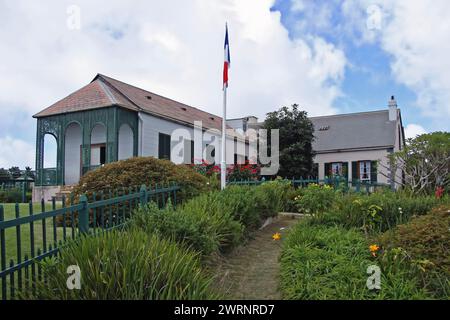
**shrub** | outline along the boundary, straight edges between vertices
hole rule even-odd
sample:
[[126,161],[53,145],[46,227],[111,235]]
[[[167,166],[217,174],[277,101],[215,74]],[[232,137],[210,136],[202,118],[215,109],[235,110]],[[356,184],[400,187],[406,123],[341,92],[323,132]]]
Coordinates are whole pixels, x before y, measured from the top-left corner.
[[387,260],[392,252],[399,251],[403,254],[408,262],[414,266],[425,287],[427,287],[438,296],[450,296],[450,207],[448,205],[433,209],[430,213],[424,216],[418,217],[406,224],[397,226],[395,229],[388,231],[379,237],[378,241],[387,254]]
[[278,212],[285,210],[288,197],[290,190],[292,189],[290,181],[286,180],[275,180],[273,181],[269,181],[255,187],[255,193],[254,200],[256,207],[259,212],[261,217],[264,218],[276,216]]
[[[21,203],[22,201],[22,190],[20,189],[14,188],[16,189],[0,190],[0,203]],[[29,194],[27,194],[27,202],[29,198],[30,200]]]
[[256,164],[250,164],[247,160],[245,164],[228,165],[227,170],[227,179],[230,181],[255,180],[259,177],[260,171],[260,166]]
[[332,187],[327,185],[309,184],[307,188],[303,189],[301,193],[295,201],[299,212],[314,214],[321,213],[333,207],[336,196],[336,193]]
[[319,224],[326,224],[331,225],[336,224],[344,226],[348,228],[361,228],[366,231],[377,232],[383,232],[400,224],[408,222],[413,217],[427,214],[440,201],[431,196],[415,197],[411,197],[401,192],[383,191],[367,195],[352,193],[336,197],[336,201],[334,205],[327,209],[325,213],[315,218],[315,222]]
[[233,219],[240,222],[244,226],[247,231],[258,228],[261,224],[262,219],[255,200],[256,188],[259,187],[247,186],[228,186],[225,190],[220,193],[219,197],[223,206],[229,208],[233,215]]
[[208,182],[207,178],[196,172],[188,166],[184,165],[177,165],[167,160],[162,160],[151,157],[137,157],[129,159],[111,163],[85,174],[74,189],[75,195],[97,193],[108,190],[120,190],[124,187],[126,188],[140,186],[144,184],[148,186],[158,184],[165,184],[173,182],[177,184],[181,187],[181,191],[178,196],[179,200],[189,199],[200,194],[208,189]]
[[212,227],[211,222],[212,218],[205,212],[193,214],[179,210],[175,210],[170,205],[164,209],[160,210],[155,204],[151,203],[147,207],[138,209],[133,217],[130,224],[142,229],[148,234],[156,234],[161,237],[171,239],[184,244],[199,252],[203,255],[208,255],[219,250],[222,236],[217,229]]
[[370,290],[365,286],[368,277],[367,268],[372,265],[376,264],[368,249],[368,244],[362,234],[353,228],[349,230],[338,226],[329,227],[309,224],[309,219],[294,226],[284,243],[281,258],[281,290],[284,298],[289,299],[413,299],[419,299],[427,297],[425,291],[418,287],[417,283],[404,268],[395,271],[388,269],[382,269],[381,278],[381,290],[377,291]]
[[219,191],[203,194],[187,202],[176,210],[170,206],[160,211],[154,204],[138,209],[132,221],[132,225],[140,227],[148,233],[155,233],[163,237],[167,237],[189,246],[205,255],[219,251],[226,251],[238,245],[244,237],[248,236],[249,232],[258,228],[265,217],[276,215],[283,203],[283,198],[289,186],[285,183],[275,182],[270,182],[257,187],[245,186],[230,186],[223,191]]
[[235,221],[230,207],[222,205],[219,200],[220,199],[219,192],[213,192],[199,196],[187,202],[184,206],[175,211],[171,206],[160,211],[156,205],[150,204],[148,207],[139,209],[135,218],[132,219],[132,224],[141,228],[150,234],[156,233],[164,237],[170,238],[187,245],[200,252],[204,255],[208,255],[219,250],[224,251],[237,245],[242,238],[244,227],[237,221]]
[[[205,275],[200,266],[197,255],[170,241],[162,240],[154,235],[148,235],[141,231],[135,230],[130,230],[126,232],[112,231],[93,237],[86,237],[78,243],[71,243],[65,248],[61,250],[61,255],[57,258],[46,259],[42,264],[43,271],[42,276],[44,280],[37,279],[34,283],[36,290],[35,295],[31,291],[26,291],[21,294],[24,299],[90,299],[94,300],[103,299],[147,300],[182,299],[212,299],[217,297],[210,288],[211,278]],[[68,290],[66,286],[67,276],[67,267],[71,265],[79,265],[81,272],[81,290]]]

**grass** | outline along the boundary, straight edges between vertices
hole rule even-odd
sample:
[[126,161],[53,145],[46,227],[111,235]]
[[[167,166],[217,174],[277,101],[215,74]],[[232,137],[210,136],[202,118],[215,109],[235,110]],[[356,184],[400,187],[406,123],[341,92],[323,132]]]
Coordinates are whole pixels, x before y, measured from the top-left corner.
[[[215,299],[219,297],[211,285],[212,279],[210,275],[205,274],[201,266],[198,253],[187,249],[172,241],[162,239],[155,235],[151,235],[134,228],[130,228],[125,231],[113,230],[94,237],[85,237],[76,242],[69,243],[61,252],[59,258],[46,259],[42,264],[42,279],[34,282],[36,293],[26,289],[19,294],[23,299],[84,300],[175,300],[192,300]],[[77,265],[82,274],[80,290],[67,290],[67,269],[68,265]]]
[[[5,233],[6,247],[6,258],[8,266],[11,260],[17,261],[17,251],[18,247],[17,240],[17,232],[15,227],[6,229]],[[21,260],[24,260],[25,255],[31,256],[30,228],[29,224],[23,224],[20,231],[21,243],[20,250],[21,248]],[[34,222],[34,240],[35,254],[39,248],[40,250],[44,249],[43,234],[42,221]],[[47,218],[45,222],[46,241],[47,249],[50,244],[54,246],[53,222],[51,218]],[[12,220],[16,218],[15,208],[15,204],[11,203],[2,204],[4,209],[5,220]],[[29,204],[19,204],[19,209],[20,217],[29,216]],[[62,240],[63,238],[63,232],[62,228],[58,227],[56,229],[57,241]],[[33,214],[42,212],[40,203],[33,204]],[[50,211],[52,208],[52,204],[46,204],[45,211]],[[67,230],[67,236],[70,236],[69,230]],[[56,206],[60,209],[60,204]]]
[[[307,219],[297,225],[290,233],[284,243],[281,260],[281,288],[284,299],[312,300],[339,299],[345,300],[374,299],[422,299],[433,298],[420,285],[415,277],[409,273],[410,269],[403,264],[393,265],[380,265],[378,261],[370,255],[368,242],[358,229],[346,229],[340,226],[309,225]],[[367,268],[372,265],[379,265],[381,269],[381,290],[369,290],[366,285],[368,276]]]

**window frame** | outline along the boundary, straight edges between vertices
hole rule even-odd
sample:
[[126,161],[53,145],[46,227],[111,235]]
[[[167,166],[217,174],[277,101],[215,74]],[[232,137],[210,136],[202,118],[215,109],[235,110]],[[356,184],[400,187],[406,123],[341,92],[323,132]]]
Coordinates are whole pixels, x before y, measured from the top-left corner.
[[[359,180],[363,182],[371,182],[371,171],[372,161],[368,160],[358,161],[358,172]],[[368,178],[364,178],[363,175],[366,175],[367,177]],[[365,174],[363,171],[365,168]]]
[[159,132],[158,149],[158,159],[162,159],[171,160],[171,136],[167,134]]

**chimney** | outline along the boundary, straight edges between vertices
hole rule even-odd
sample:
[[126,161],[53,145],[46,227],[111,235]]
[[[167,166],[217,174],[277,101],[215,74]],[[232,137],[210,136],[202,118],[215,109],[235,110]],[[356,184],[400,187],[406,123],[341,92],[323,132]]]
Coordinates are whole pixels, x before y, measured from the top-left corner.
[[394,96],[391,96],[391,98],[389,102],[389,121],[396,121],[397,119],[397,103]]

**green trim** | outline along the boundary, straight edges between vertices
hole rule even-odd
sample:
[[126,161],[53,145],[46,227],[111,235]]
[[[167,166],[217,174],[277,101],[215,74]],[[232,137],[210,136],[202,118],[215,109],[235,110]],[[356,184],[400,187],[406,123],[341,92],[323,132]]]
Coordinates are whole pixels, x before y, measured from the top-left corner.
[[91,134],[92,130],[96,124],[103,124],[106,129],[106,163],[116,162],[118,158],[119,128],[124,124],[128,124],[133,132],[133,155],[137,157],[138,149],[138,113],[115,106],[102,108],[70,113],[61,114],[37,118],[36,153],[36,172],[37,174],[36,185],[49,185],[48,182],[44,183],[44,135],[49,134],[54,136],[57,142],[57,165],[55,177],[53,181],[54,185],[64,185],[65,141],[65,133],[68,126],[72,123],[76,123],[80,125],[82,133],[81,168],[81,172],[87,172],[91,166],[90,160],[91,156],[90,152],[91,148]]

